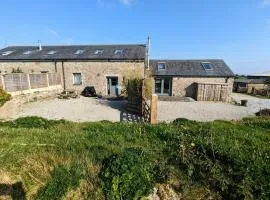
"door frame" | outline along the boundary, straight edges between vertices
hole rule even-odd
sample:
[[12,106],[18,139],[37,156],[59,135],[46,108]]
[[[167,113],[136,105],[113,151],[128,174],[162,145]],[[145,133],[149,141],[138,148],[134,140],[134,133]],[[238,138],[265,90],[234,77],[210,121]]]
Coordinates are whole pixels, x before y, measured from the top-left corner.
[[116,78],[117,79],[117,83],[116,88],[117,88],[116,92],[116,96],[119,96],[119,77],[116,75],[110,75],[106,76],[106,93],[108,96],[112,96],[109,94],[110,87],[109,86],[109,79],[112,78]]
[[[154,88],[155,94],[159,95],[160,96],[171,96],[172,94],[172,82],[173,78],[171,77],[160,77],[156,76],[158,77],[154,77]],[[164,79],[169,79],[169,93],[164,93]],[[156,93],[156,79],[160,79],[161,81],[161,93]]]

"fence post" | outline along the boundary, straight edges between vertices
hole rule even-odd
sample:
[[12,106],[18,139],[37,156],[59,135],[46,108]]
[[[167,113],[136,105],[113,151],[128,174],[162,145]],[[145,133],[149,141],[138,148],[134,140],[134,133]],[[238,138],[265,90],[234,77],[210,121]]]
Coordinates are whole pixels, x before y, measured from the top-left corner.
[[153,94],[151,98],[150,108],[151,112],[150,121],[151,124],[156,124],[157,122],[157,110],[158,96],[155,94]]
[[46,73],[47,83],[48,88],[50,86],[49,81],[49,73]]
[[27,77],[28,85],[28,89],[31,90],[31,87],[30,76],[28,72]]
[[2,75],[0,75],[1,76],[0,79],[1,77],[2,87],[4,91],[5,89],[5,85],[4,76]]

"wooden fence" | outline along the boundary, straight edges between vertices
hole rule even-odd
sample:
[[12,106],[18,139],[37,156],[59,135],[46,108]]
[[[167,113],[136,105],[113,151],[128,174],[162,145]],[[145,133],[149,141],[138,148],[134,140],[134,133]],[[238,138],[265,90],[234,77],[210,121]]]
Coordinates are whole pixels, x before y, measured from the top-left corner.
[[197,83],[197,91],[196,100],[199,101],[217,101],[228,102],[231,90],[228,84],[226,83]]
[[1,84],[0,86],[8,92],[15,92],[28,90],[35,89],[44,88],[52,86],[61,85],[61,78],[60,74],[56,73],[51,73],[31,74],[17,73],[14,73],[10,74],[0,75],[0,80]]

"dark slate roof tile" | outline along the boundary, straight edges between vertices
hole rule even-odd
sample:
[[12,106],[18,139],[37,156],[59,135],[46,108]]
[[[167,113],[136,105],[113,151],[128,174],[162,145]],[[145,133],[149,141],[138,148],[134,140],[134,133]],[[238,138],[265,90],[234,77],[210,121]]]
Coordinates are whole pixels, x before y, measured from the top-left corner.
[[[150,67],[154,76],[186,76],[211,77],[232,77],[235,75],[232,71],[228,66],[223,60],[215,59],[211,59],[206,60],[150,60]],[[212,64],[213,68],[212,70],[205,70],[201,64],[201,63],[205,62],[208,62]],[[160,62],[165,62],[166,64],[166,69],[164,70],[158,70],[157,65]]]
[[[38,46],[11,46],[0,50],[0,61],[9,60],[69,60],[109,60],[107,59],[116,60],[141,60],[145,59],[146,46],[142,44],[136,44],[132,45],[82,45],[60,46],[43,46],[40,52]],[[118,49],[122,49],[124,50],[122,55],[115,55],[114,51]],[[96,55],[93,53],[97,50],[104,50],[101,55]],[[84,50],[83,54],[74,54],[78,50]],[[2,55],[3,53],[9,51],[15,51],[8,55]],[[32,51],[32,53],[27,55],[23,53],[28,51]],[[51,51],[56,51],[56,54],[47,54]]]

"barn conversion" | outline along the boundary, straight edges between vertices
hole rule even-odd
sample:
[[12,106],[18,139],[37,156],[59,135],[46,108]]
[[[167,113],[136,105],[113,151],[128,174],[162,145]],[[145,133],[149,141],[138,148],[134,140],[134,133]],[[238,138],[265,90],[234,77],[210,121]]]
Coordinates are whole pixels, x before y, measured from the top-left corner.
[[69,89],[81,91],[87,86],[94,86],[97,92],[103,95],[116,96],[121,95],[121,88],[124,77],[128,74],[134,73],[139,74],[143,79],[145,72],[153,77],[153,92],[159,95],[186,97],[191,97],[200,100],[209,100],[220,101],[221,96],[224,95],[226,100],[222,97],[222,101],[228,100],[232,90],[234,74],[223,60],[150,60],[148,66],[148,58],[147,45],[143,44],[135,44],[131,45],[125,44],[123,45],[82,45],[60,46],[12,46],[0,50],[0,72],[2,75],[14,72],[19,72],[35,74],[48,73],[58,73],[61,77],[61,83],[64,89]]
[[214,96],[219,94],[215,94],[220,87],[225,87],[227,91],[226,98],[230,96],[232,90],[233,84],[233,80],[234,74],[228,66],[223,60],[151,60],[150,65],[152,72],[153,77],[155,81],[155,93],[160,95],[164,95],[186,97],[191,97],[197,99],[199,85],[209,85],[206,87],[212,88],[211,91],[206,91],[213,94],[208,94]]
[[87,86],[94,86],[97,92],[103,95],[109,95],[114,96],[120,94],[122,80],[126,73],[135,71],[143,76],[145,63],[146,45],[142,44],[136,44],[134,45],[83,45],[61,46],[12,46],[0,50],[0,70],[2,74],[5,73],[17,72],[19,71],[25,73],[57,73],[61,74],[61,79],[64,89],[72,89],[82,91]]

